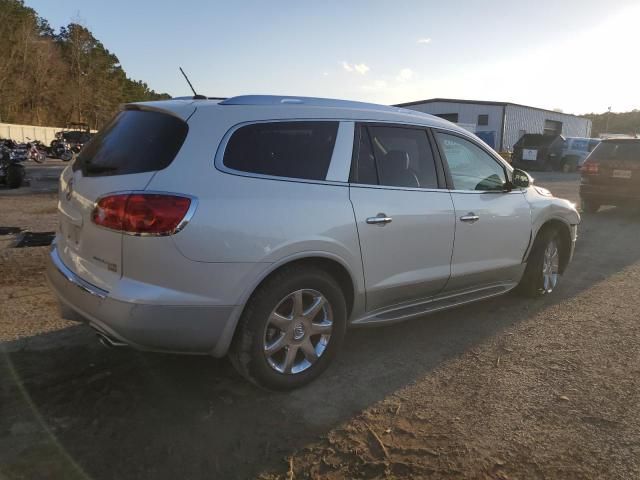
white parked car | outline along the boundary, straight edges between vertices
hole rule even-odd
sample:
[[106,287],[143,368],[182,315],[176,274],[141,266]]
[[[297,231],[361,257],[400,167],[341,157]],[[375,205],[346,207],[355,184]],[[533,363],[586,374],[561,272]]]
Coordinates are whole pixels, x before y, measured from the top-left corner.
[[529,175],[508,165],[474,135],[442,119],[410,110],[355,102],[298,97],[247,96],[218,101],[187,98],[128,105],[91,140],[61,176],[59,199],[60,228],[50,255],[48,278],[67,315],[88,322],[107,343],[147,350],[223,356],[229,353],[239,372],[256,383],[271,389],[295,389],[321,374],[338,351],[348,326],[387,324],[506,293],[516,287],[528,295],[551,293],[572,257],[580,217],[573,205],[532,184]]

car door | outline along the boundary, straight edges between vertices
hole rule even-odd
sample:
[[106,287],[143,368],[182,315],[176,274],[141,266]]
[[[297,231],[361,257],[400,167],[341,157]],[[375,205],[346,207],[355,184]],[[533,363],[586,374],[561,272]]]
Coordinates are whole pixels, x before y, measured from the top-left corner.
[[452,259],[451,277],[444,291],[449,292],[499,285],[507,287],[520,280],[524,268],[523,257],[531,239],[532,229],[530,207],[522,190],[507,190],[508,173],[505,165],[479,144],[466,137],[448,132],[435,130],[434,134],[443,162],[455,210],[455,242]]
[[366,303],[368,311],[434,296],[442,290],[449,278],[455,223],[453,204],[444,182],[444,173],[441,165],[437,166],[427,130],[423,128],[383,124],[359,124],[356,129],[353,159],[350,180],[350,196],[357,224],[366,286]]

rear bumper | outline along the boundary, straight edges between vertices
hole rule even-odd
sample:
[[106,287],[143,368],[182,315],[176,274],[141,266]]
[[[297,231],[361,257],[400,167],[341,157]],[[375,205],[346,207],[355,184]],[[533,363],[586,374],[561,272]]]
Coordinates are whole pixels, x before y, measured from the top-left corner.
[[631,200],[640,201],[640,188],[622,188],[613,185],[581,184],[579,190],[581,198],[587,198],[605,204],[609,203],[614,205]]
[[108,292],[85,281],[64,265],[54,245],[49,255],[46,271],[47,280],[61,302],[77,314],[72,320],[84,321],[100,332],[116,340],[141,350],[225,356],[241,307],[237,306],[167,305],[157,305],[128,302],[112,298]]

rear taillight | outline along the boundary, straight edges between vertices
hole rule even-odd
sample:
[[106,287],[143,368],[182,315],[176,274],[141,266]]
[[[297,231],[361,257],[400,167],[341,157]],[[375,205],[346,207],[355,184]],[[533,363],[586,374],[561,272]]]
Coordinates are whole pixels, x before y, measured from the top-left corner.
[[581,173],[588,175],[595,175],[599,173],[599,165],[597,162],[591,161],[586,161],[583,165],[581,169]]
[[92,220],[96,225],[123,232],[136,235],[170,235],[177,232],[178,228],[183,221],[192,203],[190,198],[176,195],[148,193],[129,193],[127,194],[117,194],[105,196],[99,200],[92,213]]

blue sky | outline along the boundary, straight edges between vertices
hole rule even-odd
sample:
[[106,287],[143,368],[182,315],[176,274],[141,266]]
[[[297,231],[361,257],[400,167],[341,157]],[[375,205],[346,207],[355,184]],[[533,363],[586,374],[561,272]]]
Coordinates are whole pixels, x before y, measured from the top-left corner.
[[388,103],[395,103],[437,97],[508,101],[575,113],[602,112],[612,105],[614,112],[640,108],[640,32],[640,3],[636,0],[562,0],[408,1],[346,0],[338,1],[235,1],[67,0],[25,0],[56,28],[79,18],[120,60],[130,77],[146,81],[153,89],[180,96],[191,93],[178,71],[179,64],[187,71],[197,90],[211,96],[228,96],[252,93],[322,96]]

